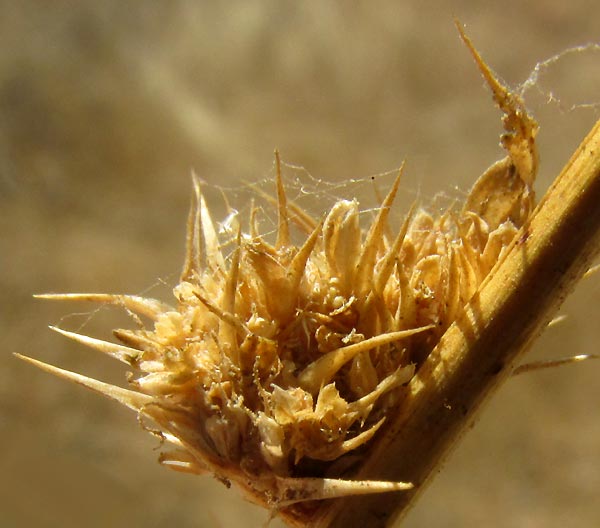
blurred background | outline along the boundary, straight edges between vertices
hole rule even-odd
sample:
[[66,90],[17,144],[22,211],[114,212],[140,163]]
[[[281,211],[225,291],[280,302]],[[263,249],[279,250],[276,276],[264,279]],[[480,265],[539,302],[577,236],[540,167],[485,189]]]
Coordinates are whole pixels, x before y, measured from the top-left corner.
[[[110,328],[133,322],[110,310],[31,299],[38,292],[80,292],[143,293],[168,300],[182,265],[191,169],[201,176],[215,219],[225,215],[223,187],[234,207],[244,208],[246,182],[266,182],[273,177],[273,148],[279,148],[285,161],[305,169],[287,168],[285,175],[295,197],[309,196],[302,203],[319,215],[335,196],[373,202],[371,175],[393,170],[407,159],[399,212],[418,196],[425,204],[438,192],[451,199],[462,196],[485,167],[504,155],[499,148],[500,118],[467,51],[459,40],[452,17],[457,15],[487,62],[514,88],[525,82],[537,63],[576,45],[599,41],[600,4],[581,0],[480,3],[465,1],[298,2],[233,0],[228,2],[1,1],[0,6],[0,470],[0,526],[8,528],[132,527],[163,528],[263,526],[268,516],[210,478],[179,475],[158,466],[159,441],[142,431],[130,411],[15,360],[11,353],[18,352],[116,384],[126,384],[122,367],[47,330],[48,323],[110,339]],[[600,449],[600,365],[593,362],[521,376],[506,383],[405,522],[404,527],[586,527],[600,525]],[[590,51],[566,56],[544,72],[537,86],[525,93],[527,105],[540,122],[541,173],[537,189],[542,193],[598,117],[600,98],[600,53]],[[588,279],[562,308],[568,319],[545,333],[528,356],[528,360],[598,352],[600,275]],[[328,192],[304,195],[301,179]]]

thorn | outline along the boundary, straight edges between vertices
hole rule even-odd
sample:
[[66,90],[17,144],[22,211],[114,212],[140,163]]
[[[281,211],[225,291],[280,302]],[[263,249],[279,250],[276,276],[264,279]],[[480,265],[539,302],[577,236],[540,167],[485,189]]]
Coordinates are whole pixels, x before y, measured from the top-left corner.
[[156,351],[158,344],[147,337],[140,335],[134,331],[122,329],[113,329],[113,335],[122,342],[132,346],[134,349],[143,351],[147,350]]
[[461,23],[455,18],[455,25],[463,42],[467,47],[475,61],[478,68],[491,90],[496,103],[505,115],[503,120],[504,128],[507,133],[502,136],[501,141],[502,146],[507,150],[511,163],[515,166],[521,179],[530,187],[533,183],[537,174],[538,160],[537,147],[534,140],[538,127],[537,123],[527,113],[519,96],[509,91],[498,79],[487,65],[465,32]]
[[201,248],[205,249],[201,257],[206,259],[206,264],[212,271],[222,270],[225,268],[224,261],[221,251],[217,233],[204,197],[201,192],[198,183],[198,188],[200,207],[200,224],[202,233],[201,242]]
[[[222,314],[230,314],[239,324],[233,325],[227,320],[227,324],[220,326],[219,332],[221,342],[230,344],[231,349],[232,359],[238,366],[240,361],[236,331],[240,329],[241,324],[235,315],[235,304],[238,281],[240,259],[241,247],[241,229],[239,227],[237,237],[237,245],[233,252],[228,277],[226,278],[221,305]],[[245,330],[242,335],[247,335]]]
[[174,311],[174,308],[158,300],[134,295],[108,294],[80,293],[69,293],[67,294],[40,294],[34,295],[34,298],[50,300],[59,300],[82,301],[96,302],[106,304],[110,304],[123,307],[134,312],[147,317],[153,320],[157,320],[160,316],[166,312]]
[[259,236],[259,232],[257,216],[258,210],[255,205],[255,201],[253,196],[250,202],[249,228],[249,233],[251,240],[256,240]]
[[201,241],[200,232],[201,228],[200,205],[200,184],[198,176],[192,171],[193,193],[187,222],[186,239],[186,255],[184,265],[181,276],[181,281],[192,281],[195,276],[199,276],[201,269],[201,260],[203,253],[201,246]]
[[338,458],[344,454],[353,450],[356,449],[370,440],[376,433],[385,421],[385,417],[384,417],[371,427],[365,431],[354,437],[350,439],[343,442],[340,447],[340,452],[333,458]]
[[555,326],[561,323],[567,319],[567,315],[563,314],[555,317],[548,323],[547,328],[550,328]]
[[411,222],[413,218],[416,207],[416,202],[413,202],[400,230],[390,249],[383,259],[379,270],[375,278],[375,291],[381,294],[389,278],[395,264],[399,257],[400,250]]
[[298,380],[300,387],[314,395],[318,393],[322,386],[328,384],[342,366],[359,354],[370,350],[374,348],[395,342],[428,330],[436,325],[429,325],[424,327],[378,335],[360,342],[333,350],[325,354],[307,366],[299,375]]
[[538,361],[524,364],[517,367],[512,371],[512,376],[514,376],[533,371],[542,370],[548,368],[552,368],[565,365],[579,362],[594,359],[600,359],[600,354],[586,354],[584,355],[578,355],[570,357],[553,360]]
[[138,412],[142,411],[145,406],[154,402],[154,399],[150,396],[102,382],[73,372],[56,367],[35,359],[15,353],[16,357],[29,363],[49,373],[83,386],[116,401],[133,410]]
[[505,86],[501,84],[491,70],[487,65],[473,44],[471,40],[466,34],[463,26],[457,18],[453,18],[460,37],[474,59],[478,68],[492,92],[495,101],[503,112],[508,114],[514,112],[515,102],[512,95]]
[[446,291],[447,301],[447,308],[445,318],[445,324],[449,326],[456,318],[461,303],[460,296],[460,271],[456,249],[450,244],[448,244],[448,251],[449,257],[447,269],[448,270]]
[[141,351],[121,345],[97,339],[84,335],[67,331],[51,325],[49,328],[54,331],[64,336],[82,344],[100,351],[131,366],[136,362],[140,355]]
[[365,414],[365,409],[374,404],[381,395],[409,381],[414,376],[415,368],[413,364],[401,367],[378,383],[374,390],[361,398],[348,404],[348,412],[356,412],[364,416]]
[[226,286],[223,299],[222,307],[224,311],[232,314],[235,313],[235,296],[237,289],[241,247],[241,228],[239,228],[236,239],[236,247],[232,254],[230,267],[228,276],[226,280]]
[[587,278],[591,276],[600,270],[600,263],[589,268],[584,274],[582,278]]
[[378,247],[381,241],[390,209],[398,190],[404,166],[404,161],[399,170],[396,178],[388,194],[380,206],[379,211],[369,230],[356,268],[355,277],[356,284],[354,290],[358,296],[363,296],[373,277],[373,269]]
[[234,314],[224,311],[206,298],[200,293],[194,290],[194,295],[199,299],[201,303],[205,305],[208,310],[215,315],[220,319],[225,322],[229,324],[239,331],[244,335],[248,335],[251,333],[249,330]]
[[413,483],[380,481],[359,481],[324,478],[296,478],[276,477],[277,486],[280,498],[276,500],[276,507],[283,508],[299,502],[314,500],[319,500],[339,498],[348,496],[381,493],[385,492],[409,490],[413,488]]
[[279,152],[280,151],[274,150],[276,169],[276,180],[278,209],[278,231],[277,235],[276,248],[279,249],[290,245],[289,227],[286,195],[283,183],[281,169],[281,162]]
[[323,224],[323,220],[321,220],[296,254],[292,260],[288,267],[288,276],[291,280],[291,291],[296,292],[304,272],[308,259],[314,248],[319,236],[321,233]]
[[[293,215],[290,219],[297,227],[307,234],[310,234],[315,228],[317,224],[315,219],[294,202],[287,201],[287,209],[293,213]],[[277,206],[277,200],[253,183],[246,183],[253,190],[255,194],[263,199],[270,204]]]

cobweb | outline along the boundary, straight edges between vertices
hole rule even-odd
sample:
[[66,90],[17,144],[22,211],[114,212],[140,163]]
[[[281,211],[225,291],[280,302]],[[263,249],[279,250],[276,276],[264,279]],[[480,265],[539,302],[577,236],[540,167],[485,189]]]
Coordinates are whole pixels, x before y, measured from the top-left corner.
[[[324,218],[333,205],[340,200],[358,200],[361,226],[366,229],[377,213],[381,203],[401,169],[397,167],[387,171],[363,177],[334,182],[314,177],[305,167],[282,161],[282,175],[288,203],[292,208],[290,212],[290,233],[293,243],[301,245],[308,234],[293,222],[297,216],[293,208],[297,208],[317,222]],[[275,182],[276,170],[274,163],[261,179],[254,182],[243,182],[237,185],[222,185],[209,181],[202,181],[201,186],[220,240],[222,252],[227,260],[235,247],[238,230],[248,234],[251,211],[255,207],[260,237],[271,243],[275,243],[278,220]],[[401,185],[389,216],[389,231],[395,235],[411,205],[415,203],[433,213],[439,213],[463,202],[466,193],[455,187],[430,195],[425,194],[419,186],[410,186],[416,179],[407,171],[402,174]],[[144,328],[144,322],[137,314],[125,311],[125,318],[112,312],[123,312],[124,308],[107,305],[101,305],[88,310],[70,312],[62,317],[54,325],[80,333],[90,333],[92,324],[97,338],[97,328],[133,327]],[[172,289],[178,282],[181,269],[176,269],[167,276],[160,277],[140,292],[93,292],[102,293],[130,294],[146,297],[156,298],[173,305]],[[185,221],[182,221],[180,237],[183,253]]]
[[526,80],[517,87],[517,91],[524,100],[526,93],[533,90],[547,105],[556,105],[561,112],[572,112],[576,110],[592,110],[597,116],[600,111],[600,102],[597,98],[600,91],[600,43],[590,43],[586,44],[570,47],[547,59],[537,63]]
[[[358,200],[362,227],[367,226],[377,212],[382,201],[401,169],[397,167],[385,172],[334,182],[314,177],[307,169],[299,165],[282,162],[282,173],[288,204],[300,209],[317,222],[324,217],[334,204],[340,200]],[[224,242],[234,239],[240,227],[243,233],[248,231],[248,221],[252,207],[257,207],[260,233],[267,241],[274,242],[277,228],[277,207],[275,199],[275,165],[263,178],[255,182],[226,187],[203,182],[204,188],[212,188],[223,197],[226,213],[223,219],[214,218],[220,236],[224,237]],[[458,190],[446,190],[431,196],[425,195],[419,186],[415,187],[409,185],[413,180],[409,174],[403,173],[398,196],[392,209],[390,222],[393,227],[398,227],[410,204],[416,201],[429,209],[441,208],[460,199]],[[290,211],[291,234],[302,235],[293,242],[301,243],[306,235],[294,225],[295,213]]]
[[[597,98],[600,91],[600,43],[589,43],[568,48],[545,60],[538,62],[525,80],[514,89],[528,105],[541,99],[541,106],[556,107],[562,114],[582,110],[598,115],[600,111],[600,102]],[[355,200],[359,202],[361,222],[363,227],[369,224],[400,169],[396,167],[384,172],[340,181],[328,181],[314,176],[303,166],[283,161],[282,174],[288,200],[316,221],[320,220],[338,200]],[[233,249],[238,230],[247,233],[251,209],[256,207],[260,235],[270,242],[275,242],[277,226],[277,212],[275,186],[276,169],[274,163],[261,180],[233,185],[224,185],[209,181],[201,182],[205,195],[210,198],[208,205],[220,238],[224,254],[228,255]],[[392,231],[398,229],[409,207],[414,203],[434,214],[448,210],[463,202],[469,190],[456,187],[442,189],[434,195],[427,195],[407,170],[403,178],[395,203],[390,214],[389,224]],[[175,270],[170,275],[158,278],[146,288],[134,295],[158,298],[167,302],[172,301],[171,290],[177,283],[180,270]],[[60,319],[56,326],[75,326],[74,331],[82,332],[101,311],[119,311],[109,306],[100,306],[89,311],[71,312]],[[292,240],[299,245],[307,235],[294,225],[294,215],[291,214]],[[128,313],[136,326],[144,325],[137,315]],[[576,81],[585,77],[585,83]]]

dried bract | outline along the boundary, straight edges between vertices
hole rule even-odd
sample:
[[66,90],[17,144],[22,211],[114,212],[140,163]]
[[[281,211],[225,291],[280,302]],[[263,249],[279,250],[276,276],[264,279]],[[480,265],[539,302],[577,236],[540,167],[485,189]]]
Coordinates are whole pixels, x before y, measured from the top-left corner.
[[130,390],[115,387],[32,360],[38,366],[109,396],[153,421],[173,448],[161,455],[161,463],[174,469],[194,473],[212,473],[222,481],[238,483],[255,501],[274,509],[309,500],[403,489],[411,484],[343,480],[389,417],[402,402],[404,387],[498,261],[533,208],[532,186],[537,166],[534,138],[537,127],[516,96],[500,85],[464,35],[503,113],[506,133],[502,140],[509,157],[493,165],[475,184],[462,208],[434,216],[422,208],[410,213],[394,236],[387,220],[401,180],[397,178],[367,231],[361,230],[357,200],[338,200],[320,223],[302,212],[305,240],[298,246],[290,240],[290,225],[299,208],[286,200],[279,158],[276,154],[278,229],[275,244],[266,241],[254,224],[257,211],[252,211],[250,232],[238,232],[233,251],[225,256],[197,178],[187,231],[187,254],[180,283],[174,288],[175,305],[135,296],[94,294],[47,295],[42,297],[117,304],[152,321],[146,329],[114,331],[121,344],[109,343],[59,329],[65,335],[131,365]]

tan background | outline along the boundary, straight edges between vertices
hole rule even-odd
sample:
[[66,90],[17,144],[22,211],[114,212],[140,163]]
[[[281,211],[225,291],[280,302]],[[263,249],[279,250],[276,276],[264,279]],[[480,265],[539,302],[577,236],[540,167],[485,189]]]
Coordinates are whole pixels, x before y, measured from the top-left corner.
[[[570,46],[599,40],[600,3],[582,0],[477,2],[183,2],[54,2],[0,1],[0,475],[0,527],[216,527],[261,526],[267,516],[212,479],[182,476],[157,466],[158,442],[140,430],[131,413],[106,400],[19,363],[10,353],[17,351],[115,383],[125,383],[121,367],[46,330],[49,323],[107,338],[111,325],[130,323],[105,310],[88,319],[89,307],[32,300],[34,292],[60,291],[145,292],[167,298],[181,266],[191,167],[206,180],[209,200],[220,218],[224,203],[215,185],[239,187],[245,181],[264,180],[272,175],[272,150],[279,146],[286,161],[303,166],[315,177],[329,182],[368,177],[408,161],[400,208],[418,195],[426,199],[438,191],[458,197],[485,167],[500,157],[498,115],[453,27],[452,14],[461,18],[486,60],[513,86],[525,80],[536,63]],[[600,365],[592,363],[520,377],[507,383],[405,523],[405,527],[586,527],[600,525],[600,450]],[[542,82],[563,101],[563,106],[549,105],[531,90],[526,101],[542,125],[539,140],[542,156],[541,193],[599,114],[596,109],[567,110],[572,104],[600,102],[600,54],[589,53],[560,62]],[[597,352],[600,285],[598,276],[587,281],[564,307],[569,319],[540,338],[530,358]],[[371,191],[368,185],[341,186],[340,197]],[[317,213],[328,203],[311,203]]]

